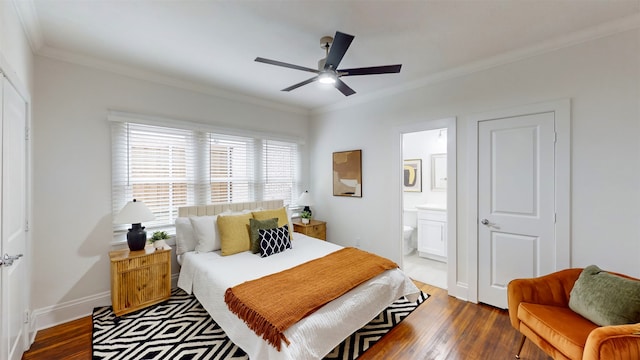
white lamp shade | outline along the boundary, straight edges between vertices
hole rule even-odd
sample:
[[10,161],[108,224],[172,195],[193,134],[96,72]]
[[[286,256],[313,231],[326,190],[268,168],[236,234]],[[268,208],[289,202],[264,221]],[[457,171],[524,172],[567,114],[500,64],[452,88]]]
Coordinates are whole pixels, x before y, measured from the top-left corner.
[[154,215],[143,202],[139,202],[139,201],[134,200],[127,203],[114,219],[114,223],[121,224],[135,224],[140,223],[146,221],[150,221],[155,219]]
[[297,204],[300,205],[306,206],[310,206],[314,205],[314,203],[313,199],[309,193],[308,191],[304,191],[300,196],[297,201]]

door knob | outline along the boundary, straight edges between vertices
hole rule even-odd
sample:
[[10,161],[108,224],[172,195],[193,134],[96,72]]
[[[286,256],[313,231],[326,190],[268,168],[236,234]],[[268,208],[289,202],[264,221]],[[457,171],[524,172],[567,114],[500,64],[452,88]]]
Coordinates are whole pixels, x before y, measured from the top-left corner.
[[5,253],[1,259],[0,257],[0,266],[9,266],[13,265],[13,262],[23,256],[23,254],[19,254],[14,256],[11,256],[6,253]]
[[489,225],[489,223],[490,223],[488,219],[482,219],[481,222],[481,224],[485,225]]

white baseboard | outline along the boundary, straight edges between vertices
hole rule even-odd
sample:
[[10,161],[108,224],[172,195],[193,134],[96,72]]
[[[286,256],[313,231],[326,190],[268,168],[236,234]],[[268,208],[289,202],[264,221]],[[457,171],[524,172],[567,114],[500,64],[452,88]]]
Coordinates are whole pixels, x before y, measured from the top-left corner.
[[[36,309],[32,312],[32,316],[29,325],[29,334],[32,341],[37,331],[75,320],[87,316],[91,315],[95,307],[107,306],[111,306],[111,300],[110,291],[97,294],[42,308]],[[171,285],[173,289],[177,286],[178,273],[173,273],[171,279]]]
[[34,310],[32,314],[35,319],[34,323],[36,331],[44,329],[84,317],[92,314],[93,308],[101,306],[107,306],[111,305],[110,292],[101,293],[46,307]]

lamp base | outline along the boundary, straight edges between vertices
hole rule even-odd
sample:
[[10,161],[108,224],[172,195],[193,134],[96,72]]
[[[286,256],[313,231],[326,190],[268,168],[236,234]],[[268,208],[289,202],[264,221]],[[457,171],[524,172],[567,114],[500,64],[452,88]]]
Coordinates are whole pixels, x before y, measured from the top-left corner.
[[132,228],[128,230],[127,237],[127,241],[130,251],[137,251],[142,250],[146,247],[147,237],[146,232],[144,227],[142,227],[140,223],[132,224]]
[[312,213],[309,206],[305,206],[303,210],[304,211],[309,212],[310,215],[312,215]]

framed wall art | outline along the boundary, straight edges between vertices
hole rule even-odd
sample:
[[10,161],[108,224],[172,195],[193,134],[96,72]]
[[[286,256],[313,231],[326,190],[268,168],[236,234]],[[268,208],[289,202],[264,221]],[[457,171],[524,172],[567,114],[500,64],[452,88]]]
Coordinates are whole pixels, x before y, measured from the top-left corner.
[[404,159],[403,174],[403,188],[405,192],[422,192],[422,159]]
[[361,161],[362,155],[362,150],[350,150],[352,151],[333,152],[333,196],[362,197],[362,165]]

